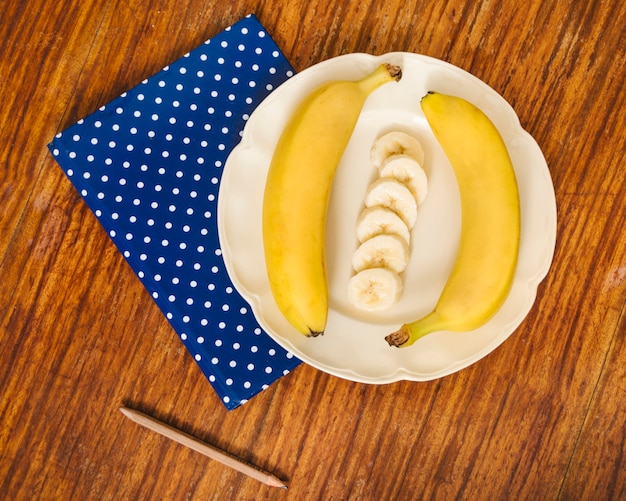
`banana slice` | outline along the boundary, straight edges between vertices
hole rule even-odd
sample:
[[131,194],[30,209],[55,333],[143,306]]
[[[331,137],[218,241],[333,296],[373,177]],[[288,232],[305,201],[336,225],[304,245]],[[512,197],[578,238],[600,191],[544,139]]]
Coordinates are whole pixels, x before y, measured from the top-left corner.
[[380,172],[380,177],[388,177],[396,179],[407,186],[415,198],[418,206],[423,202],[426,197],[428,190],[428,182],[426,174],[424,170],[418,162],[412,156],[401,154],[403,155],[393,155],[386,160],[381,167]]
[[369,208],[364,209],[357,220],[356,229],[356,234],[358,239],[361,243],[379,234],[393,234],[402,238],[408,245],[410,241],[410,233],[407,226],[397,213],[390,209],[382,206],[374,206]]
[[359,245],[352,257],[352,264],[353,268],[357,273],[368,268],[385,267],[399,273],[405,270],[409,259],[409,247],[403,239],[395,235],[380,234],[369,239]]
[[403,286],[400,276],[395,272],[386,268],[370,268],[362,271],[353,276],[348,284],[348,288],[347,297],[350,303],[361,310],[372,311],[377,311],[385,309],[391,306],[399,299]]
[[365,206],[368,208],[376,206],[381,206],[389,208],[398,214],[406,224],[409,229],[413,228],[417,217],[417,203],[412,193],[404,184],[397,180],[392,178],[379,178],[373,183],[369,187],[365,197]]
[[402,131],[393,131],[383,135],[374,142],[370,154],[371,161],[374,166],[378,168],[382,166],[386,159],[394,155],[402,154],[407,155],[413,158],[422,166],[424,162],[424,151],[418,139]]

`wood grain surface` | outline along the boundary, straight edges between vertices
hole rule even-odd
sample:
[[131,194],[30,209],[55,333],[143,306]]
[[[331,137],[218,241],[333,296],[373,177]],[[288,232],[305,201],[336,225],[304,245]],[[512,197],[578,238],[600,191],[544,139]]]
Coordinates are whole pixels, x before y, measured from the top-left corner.
[[[626,499],[626,136],[626,4],[621,0],[543,0],[327,1],[97,0],[4,0],[0,13],[0,304],[0,498],[14,500],[175,500],[179,499],[252,500],[611,500]],[[558,208],[558,235],[553,263],[528,317],[502,346],[471,367],[437,381],[373,386],[342,380],[303,365],[236,410],[227,411],[174,332],[45,147],[54,135],[253,11],[297,70],[344,53],[410,51],[440,58],[473,73],[506,98],[545,153],[554,184]],[[265,486],[130,422],[117,410],[120,405],[135,407],[261,467],[289,483],[287,491]]]

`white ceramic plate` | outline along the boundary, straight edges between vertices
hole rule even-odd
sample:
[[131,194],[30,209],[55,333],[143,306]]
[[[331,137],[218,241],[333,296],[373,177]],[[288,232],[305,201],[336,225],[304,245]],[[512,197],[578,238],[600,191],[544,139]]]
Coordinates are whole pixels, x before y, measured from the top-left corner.
[[[233,150],[224,168],[218,202],[218,228],[225,265],[237,289],[250,304],[261,326],[282,346],[316,368],[346,379],[370,383],[386,383],[404,379],[422,381],[438,378],[466,367],[492,352],[519,326],[534,302],[538,283],[545,277],[552,260],[556,235],[556,205],[552,181],[542,152],[531,136],[522,129],[514,111],[501,96],[480,80],[455,66],[426,56],[398,52],[379,56],[351,54],[324,61],[297,74],[274,91],[254,112],[248,120],[241,143]],[[324,337],[307,338],[290,326],[280,313],[273,299],[266,276],[261,229],[261,209],[266,175],[276,142],[291,111],[304,95],[322,82],[333,79],[358,79],[383,61],[399,65],[403,68],[402,81],[382,86],[369,97],[336,175],[330,201],[326,240],[330,295],[329,319]],[[460,206],[456,181],[450,165],[432,133],[420,109],[419,100],[429,90],[457,95],[470,101],[486,112],[502,134],[514,163],[521,197],[522,229],[519,263],[511,293],[501,310],[483,327],[467,333],[439,332],[426,336],[411,346],[401,349],[389,347],[384,337],[404,323],[428,313],[434,306],[452,267],[460,232]],[[391,129],[407,130],[418,136],[424,147],[426,158],[424,166],[429,178],[429,195],[419,209],[418,219],[411,235],[412,247],[410,263],[404,274],[405,291],[399,302],[383,313],[368,314],[354,308],[346,301],[346,287],[351,274],[351,257],[357,245],[354,230],[367,187],[376,174],[369,160],[370,147],[377,136]]]

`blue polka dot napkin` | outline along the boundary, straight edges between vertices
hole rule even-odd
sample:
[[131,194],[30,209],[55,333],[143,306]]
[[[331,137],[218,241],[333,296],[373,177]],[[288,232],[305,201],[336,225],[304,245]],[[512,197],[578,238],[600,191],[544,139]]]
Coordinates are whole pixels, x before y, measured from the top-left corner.
[[254,15],[249,15],[130,90],[56,136],[48,146],[54,157],[158,305],[227,408],[234,409],[297,366],[301,361],[280,347],[260,328],[249,306],[234,288],[223,263],[218,237],[216,210],[221,173],[228,155],[241,138],[240,134],[250,113],[270,92],[293,74],[293,69]]

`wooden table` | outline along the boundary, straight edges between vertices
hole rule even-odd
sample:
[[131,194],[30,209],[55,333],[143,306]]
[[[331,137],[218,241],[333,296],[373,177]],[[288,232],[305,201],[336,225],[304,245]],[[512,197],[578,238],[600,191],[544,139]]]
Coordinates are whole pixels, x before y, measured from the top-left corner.
[[[278,499],[375,500],[442,499],[626,500],[626,142],[626,5],[622,0],[554,1],[310,1],[82,1],[7,0],[2,9],[0,64],[0,276],[1,325],[0,402],[0,494],[5,499]],[[159,310],[45,147],[57,133],[253,11],[298,71],[333,56],[354,52],[410,51],[437,57],[471,72],[505,97],[543,150],[552,176],[558,207],[558,237],[552,266],[528,317],[504,344],[474,365],[440,380],[374,386],[345,381],[303,364],[235,411],[226,410]],[[289,490],[267,487],[130,422],[117,410],[120,404],[134,406],[272,472],[289,483]]]

